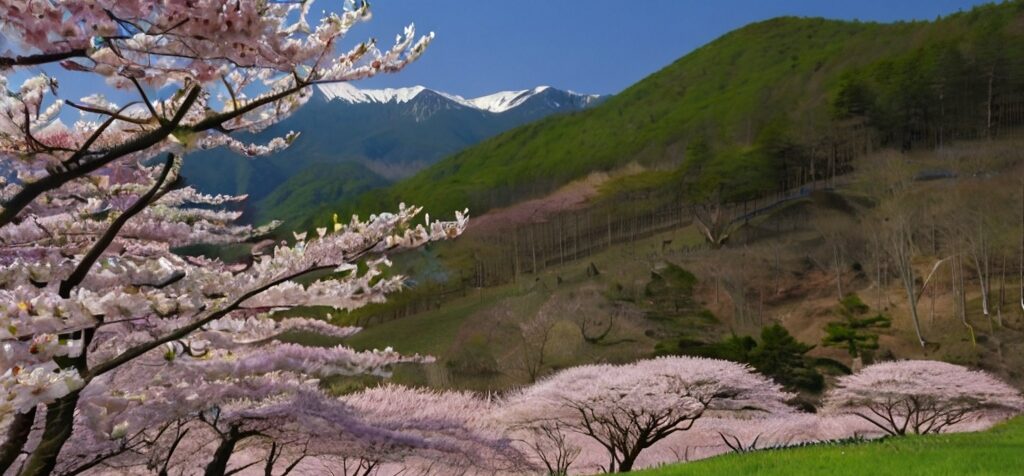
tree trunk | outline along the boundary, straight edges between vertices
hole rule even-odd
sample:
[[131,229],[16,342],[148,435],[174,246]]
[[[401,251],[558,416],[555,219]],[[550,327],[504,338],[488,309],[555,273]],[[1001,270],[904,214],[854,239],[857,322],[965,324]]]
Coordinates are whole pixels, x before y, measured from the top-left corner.
[[0,474],[7,474],[7,471],[17,459],[29,437],[36,414],[36,408],[32,408],[29,412],[15,414],[8,428],[6,439],[0,449]]
[[518,231],[515,231],[513,235],[513,252],[514,256],[513,271],[513,277],[512,281],[514,284],[518,282],[518,278],[520,271],[520,259],[518,243]]
[[279,449],[276,442],[273,442],[268,454],[264,468],[264,476],[273,476],[273,471],[276,461],[279,456]]
[[79,391],[74,391],[47,406],[44,430],[40,441],[27,460],[20,476],[45,476],[52,473],[61,449],[72,433],[75,412],[79,396]]
[[992,138],[993,97],[994,67],[989,72],[987,86],[988,86],[986,106],[986,129],[987,139],[991,140]]
[[989,293],[988,285],[988,280],[986,274],[987,265],[984,264],[975,256],[975,265],[977,270],[979,285],[982,296],[982,311],[984,316],[990,317],[990,309],[988,297]]
[[222,476],[226,473],[228,464],[237,443],[248,435],[239,432],[238,427],[232,427],[227,434],[223,436],[221,441],[214,453],[213,459],[207,465],[204,472],[204,476]]
[[638,456],[640,452],[640,448],[637,448],[629,453],[624,453],[622,460],[620,461],[616,472],[623,473],[631,472]]
[[606,248],[610,248],[612,245],[612,225],[610,215],[609,213],[607,216],[607,244]]
[[999,297],[996,308],[997,320],[998,326],[1003,327],[1002,308],[1005,304],[1006,288],[1005,289],[1006,282],[1006,254],[1002,252],[1002,260],[1000,272],[1000,284]]
[[842,277],[841,260],[841,252],[838,246],[833,245],[833,252],[834,264],[836,276],[836,283],[838,295],[837,299],[841,301],[843,298]]
[[959,254],[955,265],[956,273],[955,279],[957,284],[955,297],[957,301],[958,312],[960,316],[962,324],[968,329],[969,335],[973,346],[976,346],[976,339],[973,327],[967,319],[966,302],[966,294],[964,274],[962,259]]
[[882,254],[877,242],[875,242],[876,271],[876,308],[881,312],[882,306]]
[[909,305],[915,331],[917,338],[922,349],[925,349],[926,342],[923,336],[919,320],[915,296],[913,281],[913,274],[911,270],[909,278],[909,283],[905,283],[905,285],[909,301]]
[[926,342],[923,336],[918,315],[916,285],[911,253],[911,245],[907,230],[897,230],[894,245],[894,254],[908,299],[908,304],[917,338],[922,349],[926,347]]
[[531,254],[532,261],[531,270],[531,274],[536,275],[538,271],[537,266],[536,240],[536,239],[534,230],[531,226],[530,232]]

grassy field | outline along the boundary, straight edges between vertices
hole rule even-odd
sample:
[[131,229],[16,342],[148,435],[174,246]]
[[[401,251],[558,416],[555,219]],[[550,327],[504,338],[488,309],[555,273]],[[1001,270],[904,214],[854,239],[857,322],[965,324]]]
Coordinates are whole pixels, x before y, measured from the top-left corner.
[[821,446],[743,454],[732,454],[695,462],[669,466],[636,473],[645,476],[728,475],[752,474],[765,475],[927,475],[1011,475],[1024,474],[1024,417],[1019,417],[985,432],[942,435],[912,436],[851,445]]

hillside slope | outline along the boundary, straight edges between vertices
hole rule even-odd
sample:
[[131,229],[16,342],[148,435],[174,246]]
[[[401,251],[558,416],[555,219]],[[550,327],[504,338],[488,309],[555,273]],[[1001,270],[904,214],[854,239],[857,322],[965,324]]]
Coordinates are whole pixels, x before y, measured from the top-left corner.
[[338,200],[352,199],[368,191],[386,186],[388,182],[359,163],[328,163],[309,166],[290,177],[266,196],[255,203],[252,221],[259,223],[265,223],[283,216],[285,220],[283,224],[286,228],[302,228],[309,223],[292,223],[310,216],[330,216],[331,211],[322,207],[323,203]]
[[[761,193],[795,168],[791,163],[804,159],[790,152],[800,146],[803,155],[823,159],[838,139],[821,146],[822,137],[836,136],[840,120],[864,111],[836,111],[836,98],[852,73],[870,68],[869,75],[877,84],[904,78],[903,72],[932,67],[932,56],[913,57],[947,48],[962,62],[964,83],[946,90],[946,96],[980,84],[985,52],[975,47],[990,33],[1020,40],[1020,2],[983,7],[930,22],[868,23],[799,18],[780,18],[752,24],[732,32],[696,50],[596,107],[585,111],[545,119],[509,131],[456,154],[383,191],[371,192],[357,201],[334,204],[339,211],[366,211],[392,207],[400,201],[422,204],[435,214],[468,207],[476,213],[547,193],[561,185],[595,171],[615,169],[631,163],[680,165],[696,140],[706,141],[715,152],[713,161],[700,165],[700,173],[720,180],[747,172]],[[915,98],[889,97],[884,89],[873,97],[882,102],[875,115],[853,125],[886,126],[880,116],[887,109],[909,112],[906,121],[922,122],[917,116],[939,115],[928,108],[940,103],[931,96],[944,93],[933,88]],[[932,88],[929,78],[906,77],[906,83]],[[987,52],[1003,54],[994,45]],[[744,184],[725,184],[733,189]],[[905,121],[890,127],[905,127]]]

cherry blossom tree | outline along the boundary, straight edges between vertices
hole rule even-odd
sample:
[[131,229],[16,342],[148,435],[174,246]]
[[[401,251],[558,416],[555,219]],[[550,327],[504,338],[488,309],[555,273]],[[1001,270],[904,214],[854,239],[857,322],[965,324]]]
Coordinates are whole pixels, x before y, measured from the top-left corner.
[[368,389],[342,398],[344,402],[376,428],[385,428],[407,436],[414,436],[427,443],[403,448],[393,444],[372,446],[351,451],[373,467],[389,463],[401,463],[408,467],[448,468],[451,472],[465,472],[475,469],[488,474],[495,472],[514,472],[529,468],[522,455],[505,436],[505,428],[489,416],[495,411],[497,402],[486,400],[470,392],[444,391],[411,388],[395,385],[386,385]]
[[[502,435],[501,429],[484,418],[491,409],[488,402],[470,393],[423,390],[391,385],[371,388],[340,398],[327,397],[311,382],[290,382],[298,388],[287,399],[274,402],[259,398],[269,384],[282,385],[282,378],[276,377],[252,386],[226,385],[203,387],[201,395],[213,397],[217,403],[194,404],[195,412],[175,421],[170,429],[151,424],[145,428],[146,438],[125,436],[115,441],[99,439],[87,454],[63,454],[57,472],[72,475],[79,468],[99,467],[108,470],[171,473],[227,474],[259,466],[273,474],[332,472],[336,474],[374,474],[378,470],[414,470],[429,466],[463,472],[473,469],[488,473],[525,467],[519,453]],[[168,404],[160,409],[181,414],[183,405]],[[119,442],[149,441],[148,445],[117,444]],[[151,405],[136,407],[136,412],[154,410]],[[126,427],[115,430],[124,433],[132,431]]]
[[1024,410],[1024,400],[1017,390],[986,373],[947,363],[935,361],[912,361],[883,362],[866,367],[855,374],[842,377],[827,395],[825,401],[826,411],[835,414],[847,414],[859,417],[891,435],[937,433],[948,430],[951,426],[974,419],[1003,416]]
[[[426,360],[390,351],[356,352],[345,347],[313,348],[277,342],[274,337],[294,329],[342,337],[355,332],[312,319],[272,317],[275,310],[317,305],[350,311],[402,288],[402,277],[385,275],[387,252],[460,235],[467,222],[462,212],[451,222],[413,223],[420,208],[399,206],[397,211],[344,222],[268,246],[254,247],[250,261],[237,264],[172,253],[173,247],[257,240],[271,230],[235,224],[239,214],[230,207],[244,197],[210,196],[183,185],[179,172],[184,155],[195,149],[225,146],[251,157],[287,147],[298,136],[294,132],[261,145],[241,143],[229,135],[236,131],[256,132],[287,117],[310,98],[312,84],[355,80],[398,71],[421,55],[433,35],[417,38],[412,25],[384,52],[371,39],[344,50],[339,45],[353,26],[371,17],[366,2],[347,2],[340,13],[325,13],[314,28],[307,19],[313,1],[118,0],[0,1],[0,35],[10,50],[0,53],[0,334],[1,343],[0,426],[6,434],[0,449],[0,471],[16,468],[20,474],[77,473],[103,464],[133,464],[130,454],[165,472],[183,446],[195,445],[202,430],[217,444],[205,466],[207,474],[222,474],[240,441],[269,441],[268,465],[282,458],[280,445],[328,429],[335,434],[411,442],[419,440],[398,430],[372,426],[347,404],[322,394],[312,379],[331,375],[386,374],[396,363]],[[76,100],[60,98],[58,81],[45,72],[57,68],[103,77],[110,86],[138,96],[135,101],[117,105],[100,93]],[[60,119],[69,107],[82,117],[69,127]],[[301,433],[275,433],[291,427],[305,430]],[[18,87],[10,79],[28,76]]]
[[719,414],[775,414],[792,412],[785,402],[792,397],[771,380],[757,374],[744,365],[721,360],[684,357],[666,357],[624,365],[589,365],[564,370],[510,397],[504,418],[519,425],[552,428],[555,423],[565,430],[583,435],[599,443],[607,452],[608,462],[605,470],[609,472],[629,472],[642,451],[670,435],[690,429],[701,416]]

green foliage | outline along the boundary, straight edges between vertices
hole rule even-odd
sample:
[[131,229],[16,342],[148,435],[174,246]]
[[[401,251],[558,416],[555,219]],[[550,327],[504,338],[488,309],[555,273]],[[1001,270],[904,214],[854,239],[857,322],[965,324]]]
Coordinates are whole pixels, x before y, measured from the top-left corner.
[[276,218],[285,218],[283,229],[289,230],[300,229],[310,229],[315,222],[325,224],[335,212],[327,204],[353,199],[368,191],[386,186],[388,181],[361,165],[354,163],[342,163],[338,164],[315,164],[310,166],[288,179],[255,205],[257,212],[253,222],[264,223]]
[[998,116],[1000,104],[1011,99],[1024,84],[1024,66],[1017,60],[1024,51],[1024,36],[1016,24],[1021,3],[1010,2],[1004,5],[980,7],[964,15],[955,15],[942,21],[948,28],[944,35],[936,35],[933,40],[852,69],[843,74],[832,100],[832,109],[835,117],[842,119],[861,118],[881,134],[882,142],[907,148],[917,143],[932,143],[945,137],[987,137],[998,124],[999,117],[989,117],[990,111]]
[[845,347],[853,359],[859,356],[865,351],[878,349],[878,329],[887,328],[891,325],[891,319],[880,313],[873,316],[868,315],[870,308],[855,294],[850,294],[841,301],[836,312],[843,320],[826,323],[825,329],[826,335],[823,339],[823,345],[831,347]]
[[693,289],[697,282],[697,278],[690,272],[672,263],[665,263],[661,268],[651,273],[651,278],[644,290],[645,297],[657,307],[678,311],[692,304]]
[[705,343],[688,339],[680,339],[674,353],[663,344],[659,349],[665,355],[673,353],[703,357],[729,360],[748,364],[759,372],[774,379],[788,389],[818,392],[823,388],[823,378],[816,368],[817,361],[805,355],[815,346],[798,342],[782,325],[774,324],[762,329],[759,342],[752,337],[733,334],[719,342]]
[[865,116],[874,103],[873,93],[864,80],[859,76],[851,73],[843,74],[833,100],[832,109],[834,116],[840,119],[846,119],[861,116]]
[[787,388],[820,391],[824,382],[822,376],[813,365],[813,363],[805,354],[815,347],[799,342],[781,325],[775,324],[762,329],[761,336],[761,341],[758,346],[751,351],[748,362],[761,373],[770,376]]
[[473,335],[460,345],[446,361],[446,366],[452,371],[459,374],[477,376],[498,374],[498,363],[492,352],[492,348],[486,337],[481,335]]
[[[656,353],[661,355],[678,354],[679,336],[707,335],[720,333],[719,322],[715,316],[696,302],[693,295],[697,280],[696,276],[677,265],[667,262],[658,263],[650,274],[650,278],[638,299],[628,299],[644,311],[646,319],[660,323],[658,333],[660,341],[656,346]],[[614,300],[626,301],[609,292],[605,295]],[[620,291],[619,295],[625,294]]]
[[840,302],[840,312],[844,313],[860,315],[868,312],[871,308],[855,293],[850,293],[843,298]]
[[686,338],[677,339],[675,348],[671,348],[665,343],[661,343],[655,352],[659,355],[668,355],[679,354],[693,356],[728,360],[736,362],[749,363],[751,351],[757,347],[757,341],[751,337],[732,334],[721,341],[708,343]]

